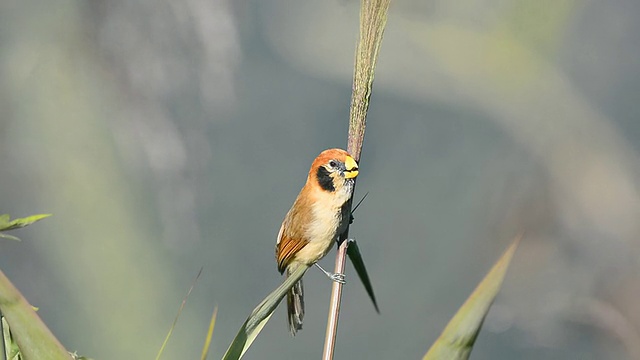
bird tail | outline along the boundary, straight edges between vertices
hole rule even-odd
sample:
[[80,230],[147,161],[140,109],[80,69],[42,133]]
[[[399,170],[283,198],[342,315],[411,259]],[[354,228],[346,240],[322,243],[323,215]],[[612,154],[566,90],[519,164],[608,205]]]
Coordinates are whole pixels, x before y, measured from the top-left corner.
[[[292,336],[295,336],[298,330],[302,329],[304,313],[303,284],[302,279],[291,288],[287,294],[287,299],[288,321],[289,326]],[[287,268],[287,278],[291,272]]]

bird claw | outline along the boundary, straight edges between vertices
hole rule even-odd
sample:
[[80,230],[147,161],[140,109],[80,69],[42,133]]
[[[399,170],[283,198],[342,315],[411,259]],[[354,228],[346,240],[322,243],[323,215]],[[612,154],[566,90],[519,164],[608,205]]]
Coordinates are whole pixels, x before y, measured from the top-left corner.
[[345,274],[339,273],[332,273],[334,274],[330,274],[329,277],[331,280],[341,284],[345,284],[346,283],[345,278]]

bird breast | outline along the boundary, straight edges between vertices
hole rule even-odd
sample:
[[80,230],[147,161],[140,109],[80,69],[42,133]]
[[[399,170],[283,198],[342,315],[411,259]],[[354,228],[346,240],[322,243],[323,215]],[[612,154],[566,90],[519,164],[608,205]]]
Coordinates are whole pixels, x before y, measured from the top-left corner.
[[301,249],[297,257],[309,261],[315,262],[327,254],[332,247],[336,237],[344,231],[347,224],[343,219],[347,217],[345,214],[344,204],[349,200],[350,190],[346,185],[336,193],[331,194],[331,201],[317,201],[313,203],[311,207],[313,218],[306,230],[306,235],[309,242],[305,247]]

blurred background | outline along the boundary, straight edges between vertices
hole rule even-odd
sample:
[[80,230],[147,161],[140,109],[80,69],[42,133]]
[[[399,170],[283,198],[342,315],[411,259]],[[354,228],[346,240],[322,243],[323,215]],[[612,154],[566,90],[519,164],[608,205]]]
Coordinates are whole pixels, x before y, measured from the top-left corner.
[[[197,271],[205,267],[169,343],[163,359],[198,359],[214,305],[220,307],[210,357],[219,359],[244,320],[257,303],[281,282],[274,259],[275,237],[284,216],[304,182],[312,160],[322,149],[345,146],[359,3],[353,0],[296,1],[222,0],[149,1],[0,1],[0,211],[16,217],[49,212],[55,216],[16,233],[23,242],[1,241],[0,265],[68,349],[96,359],[153,359]],[[336,355],[343,359],[419,359],[517,232],[526,234],[471,357],[475,359],[640,359],[640,165],[640,57],[639,1],[499,0],[457,2],[399,0],[392,3],[377,70],[355,199],[370,194],[356,213],[351,233],[359,242],[382,312],[377,316],[352,268],[348,267]],[[307,311],[304,330],[293,340],[289,334],[283,305],[248,352],[246,359],[320,358],[331,284],[319,271],[311,270],[305,277]],[[334,251],[321,264],[332,269]]]

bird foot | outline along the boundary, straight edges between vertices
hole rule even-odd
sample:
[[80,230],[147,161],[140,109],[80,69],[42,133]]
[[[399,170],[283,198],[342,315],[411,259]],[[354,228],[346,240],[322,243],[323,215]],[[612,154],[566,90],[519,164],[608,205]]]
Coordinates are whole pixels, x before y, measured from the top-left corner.
[[325,270],[317,263],[315,263],[315,266],[319,269],[330,279],[341,284],[345,284],[346,283],[345,278],[345,274],[339,273],[332,273]]
[[345,278],[345,274],[339,273],[333,273],[328,275],[331,280],[341,284],[345,284],[346,283]]

